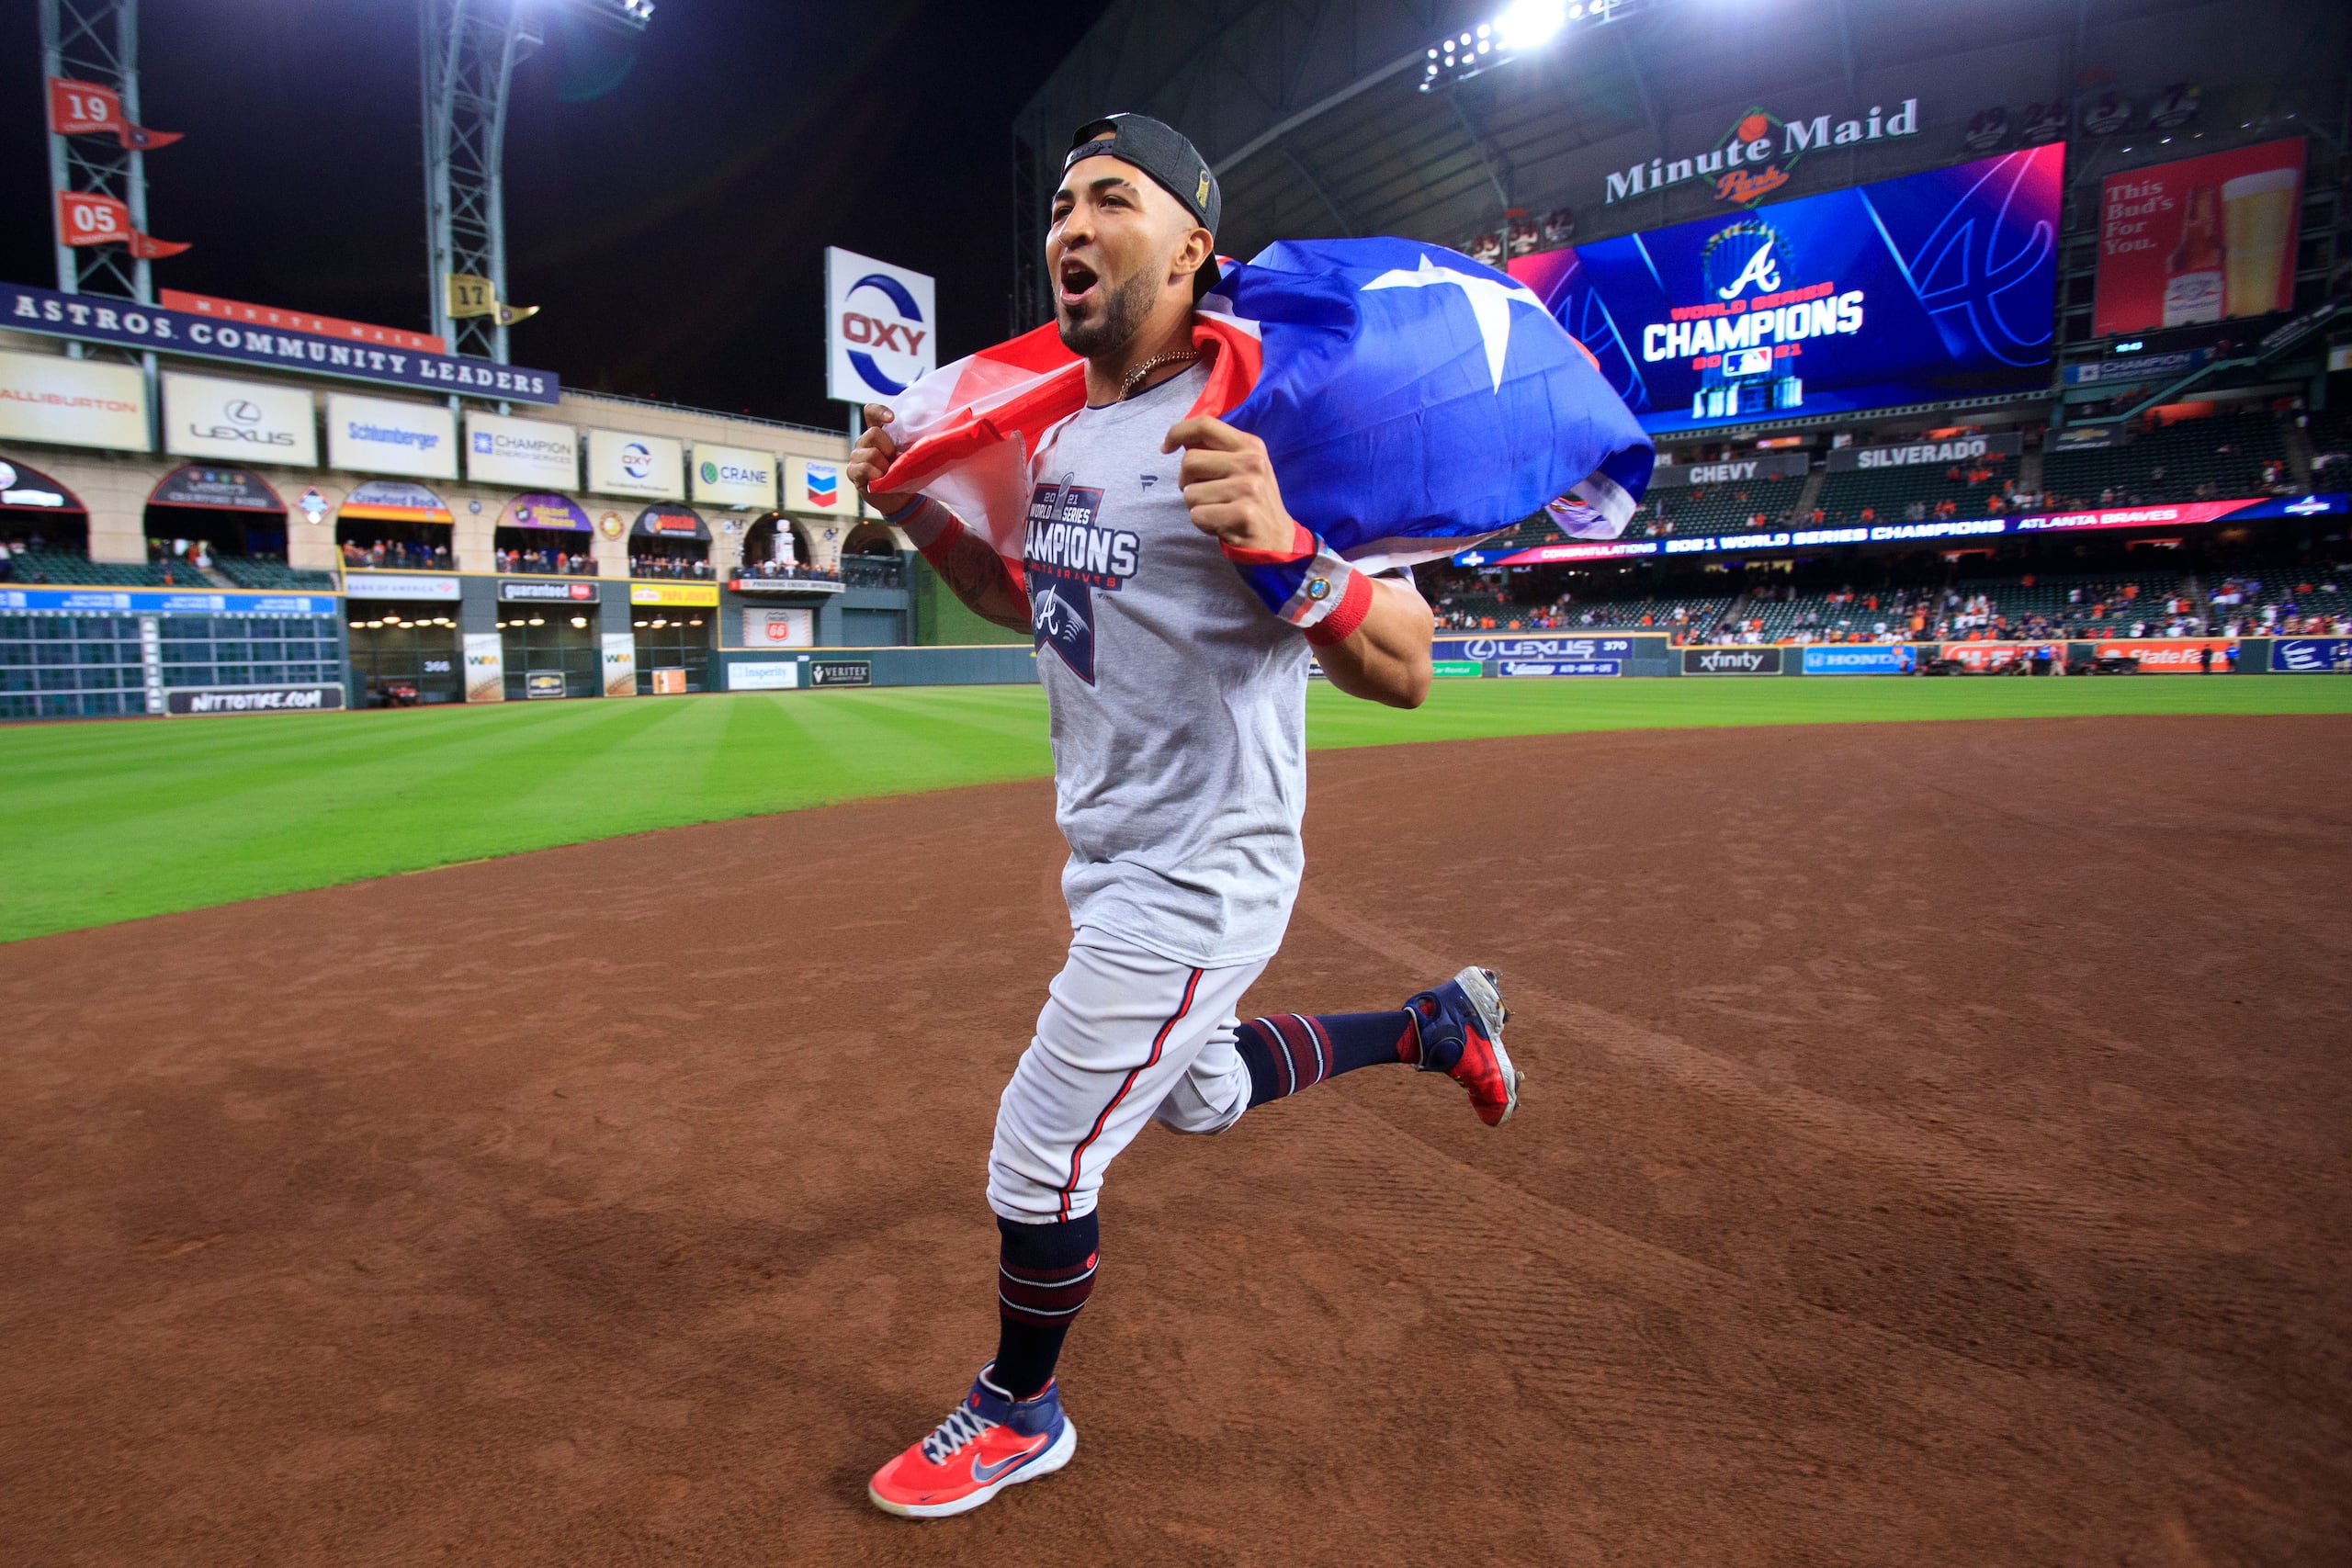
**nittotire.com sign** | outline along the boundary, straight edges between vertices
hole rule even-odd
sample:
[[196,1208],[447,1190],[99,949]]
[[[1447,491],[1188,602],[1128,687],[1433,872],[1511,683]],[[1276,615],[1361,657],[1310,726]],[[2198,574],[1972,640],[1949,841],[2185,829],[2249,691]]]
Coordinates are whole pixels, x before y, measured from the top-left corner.
[[304,684],[280,686],[172,690],[165,694],[167,714],[177,716],[198,716],[277,712],[312,712],[342,709],[345,705],[345,688],[338,684]]

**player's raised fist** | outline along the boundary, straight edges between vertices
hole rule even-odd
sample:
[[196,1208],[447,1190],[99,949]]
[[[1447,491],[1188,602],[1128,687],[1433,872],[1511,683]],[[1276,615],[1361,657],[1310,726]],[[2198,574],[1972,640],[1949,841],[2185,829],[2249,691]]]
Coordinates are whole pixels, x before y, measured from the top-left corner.
[[1162,452],[1186,451],[1180,468],[1180,481],[1192,523],[1230,549],[1288,557],[1300,528],[1287,512],[1263,441],[1212,417],[1193,417],[1178,422],[1167,432]]
[[867,502],[884,513],[897,512],[910,497],[874,491],[874,486],[880,482],[897,455],[897,443],[886,427],[895,420],[892,411],[883,404],[870,403],[863,406],[865,428],[852,448],[847,474],[854,489]]

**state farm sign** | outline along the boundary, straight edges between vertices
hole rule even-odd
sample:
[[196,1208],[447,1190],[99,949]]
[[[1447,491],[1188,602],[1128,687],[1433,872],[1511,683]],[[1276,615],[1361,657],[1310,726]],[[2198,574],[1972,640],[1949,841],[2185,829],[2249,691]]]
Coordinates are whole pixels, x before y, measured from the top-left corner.
[[833,400],[863,404],[896,395],[936,365],[934,282],[930,276],[830,246],[826,252],[828,310],[828,396]]

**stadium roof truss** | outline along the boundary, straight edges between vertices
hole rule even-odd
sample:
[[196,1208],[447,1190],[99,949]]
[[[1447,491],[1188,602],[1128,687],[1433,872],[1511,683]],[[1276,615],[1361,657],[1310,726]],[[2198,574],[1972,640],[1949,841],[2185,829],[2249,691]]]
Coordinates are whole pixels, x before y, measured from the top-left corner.
[[[1902,0],[1650,0],[1605,28],[1569,28],[1544,50],[1430,93],[1419,90],[1430,44],[1493,17],[1501,0],[1116,0],[1017,117],[1013,130],[1015,211],[1012,331],[1050,315],[1040,242],[1069,132],[1087,118],[1122,109],[1151,113],[1187,131],[1217,172],[1226,195],[1221,249],[1245,257],[1273,239],[1389,232],[1454,243],[1501,226],[1508,209],[1577,209],[1578,238],[1596,238],[1702,216],[1704,194],[1693,187],[1604,206],[1600,171],[1713,145],[1747,106],[1819,113],[1920,98],[1920,142],[1823,152],[1831,177],[1808,182],[1818,190],[1961,158],[1960,129],[1979,107],[2051,98],[2087,101],[2116,81],[2143,95],[2176,79],[2231,89],[2251,119],[2299,100],[2303,128],[2340,152],[2346,115],[2342,28],[2297,0],[1978,0],[1958,10]],[[2075,162],[2078,175],[2154,159],[2112,137]]]

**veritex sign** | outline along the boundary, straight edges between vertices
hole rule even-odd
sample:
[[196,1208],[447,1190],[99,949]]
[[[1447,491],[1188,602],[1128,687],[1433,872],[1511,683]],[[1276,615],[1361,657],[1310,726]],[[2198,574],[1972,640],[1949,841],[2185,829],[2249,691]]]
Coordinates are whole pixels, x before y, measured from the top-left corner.
[[378,347],[284,328],[232,323],[211,317],[147,306],[126,300],[67,295],[31,286],[0,284],[0,326],[30,333],[392,386],[553,406],[560,398],[557,373],[415,350]]
[[1788,183],[1792,168],[1809,152],[1913,136],[1918,132],[1917,98],[1907,98],[1890,115],[1882,105],[1872,105],[1865,116],[1834,120],[1829,114],[1788,120],[1758,105],[1738,118],[1709,151],[1676,157],[1657,157],[1606,175],[1605,205],[1703,178],[1713,180],[1716,200],[1750,208]]

